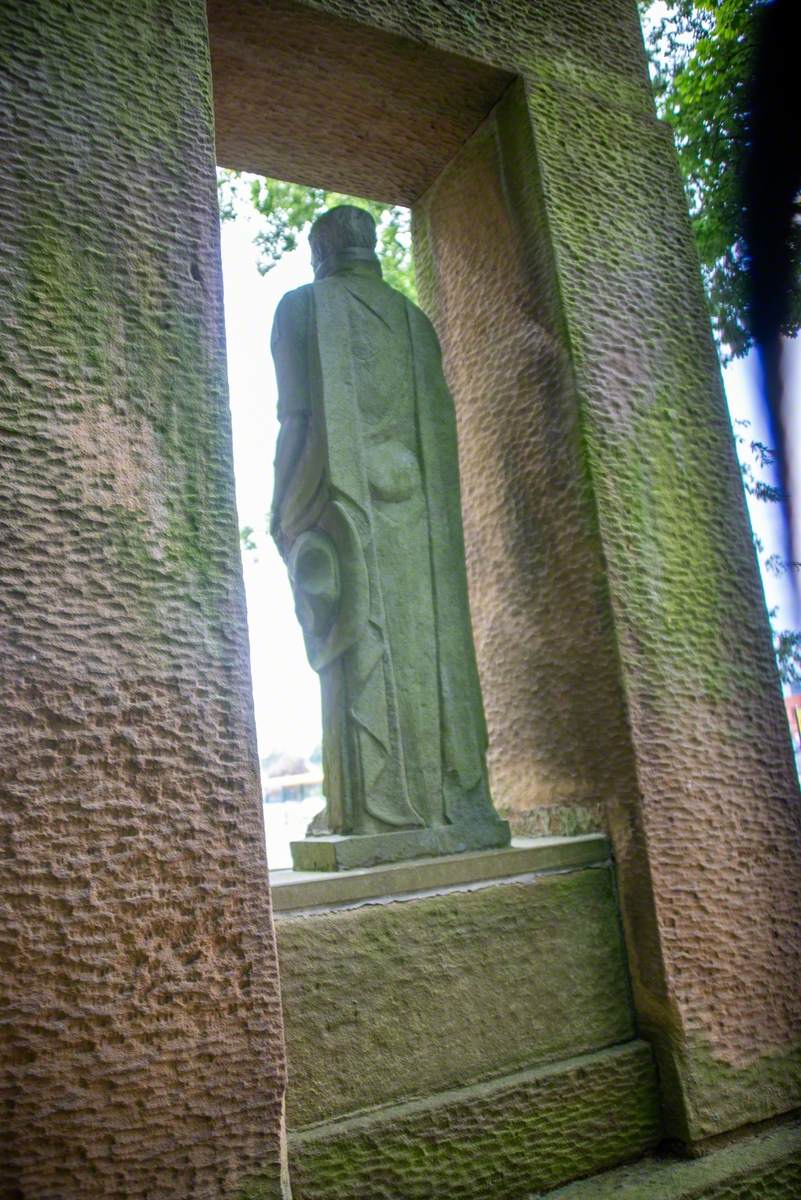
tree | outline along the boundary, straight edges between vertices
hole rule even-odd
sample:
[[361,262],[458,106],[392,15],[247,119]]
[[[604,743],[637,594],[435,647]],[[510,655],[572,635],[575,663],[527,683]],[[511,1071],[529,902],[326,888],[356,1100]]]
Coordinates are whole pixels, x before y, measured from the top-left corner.
[[218,183],[221,221],[235,219],[238,209],[247,203],[263,220],[254,241],[259,251],[258,269],[263,274],[269,272],[284,254],[296,249],[301,235],[320,213],[338,204],[356,204],[370,211],[377,223],[377,249],[385,281],[415,301],[416,295],[412,257],[409,210],[398,206],[390,206],[318,188],[307,188],[296,184],[225,170],[218,170]]
[[[795,692],[801,687],[801,631],[795,630],[778,630],[774,628],[773,633],[775,653],[782,683]],[[775,609],[771,611],[771,618],[775,619],[776,613]]]
[[[746,217],[742,194],[743,172],[749,141],[750,82],[755,51],[756,23],[753,18],[766,0],[672,0],[655,6],[651,0],[640,0],[658,112],[672,126],[689,204],[714,330],[724,356],[743,356],[752,346],[753,334],[748,315],[748,258],[745,245]],[[801,327],[801,287],[795,287],[781,332],[793,338]],[[801,225],[797,222],[792,235],[791,254],[796,280],[801,273]],[[797,153],[797,146],[787,145],[787,155]]]
[[[750,135],[751,79],[756,52],[757,24],[755,18],[766,0],[671,0],[654,6],[651,0],[640,0],[658,112],[672,127],[685,186],[714,331],[723,359],[744,355],[752,348],[755,333],[749,311],[749,260],[746,246],[747,216],[744,198],[744,175]],[[757,499],[782,504],[784,499],[782,489],[759,478],[758,470],[774,467],[775,452],[761,443],[748,440],[735,428],[745,491]],[[776,629],[777,609],[769,612],[780,676],[785,685],[797,687],[801,673],[801,632]],[[801,286],[793,288],[780,328],[785,337],[794,337],[801,327]],[[754,538],[764,572],[777,575],[799,568],[776,553],[764,558],[764,547]],[[791,276],[801,278],[801,224],[795,223],[789,244]],[[787,154],[796,153],[797,147],[788,145]]]
[[[762,442],[747,438],[750,421],[740,419],[734,422],[734,434],[739,458],[744,490],[750,496],[761,501],[780,502],[782,497],[779,489],[772,483],[760,478],[759,471],[772,469],[775,464],[775,453]],[[774,648],[781,682],[793,690],[801,686],[801,631],[776,628],[780,610],[776,606],[768,612],[772,632]],[[763,574],[779,577],[789,572],[801,569],[801,564],[787,561],[778,553],[765,555],[765,546],[757,535],[752,534]]]

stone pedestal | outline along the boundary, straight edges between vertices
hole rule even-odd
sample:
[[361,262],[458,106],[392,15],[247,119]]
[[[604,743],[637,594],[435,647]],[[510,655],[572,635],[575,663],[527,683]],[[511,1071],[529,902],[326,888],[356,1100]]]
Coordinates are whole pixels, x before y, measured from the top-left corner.
[[507,821],[499,819],[480,823],[454,824],[370,835],[332,835],[311,836],[291,844],[293,864],[298,871],[336,871],[432,856],[460,854],[470,851],[504,847],[510,843],[510,829]]
[[492,1194],[512,1200],[627,1161],[656,1144],[662,1128],[651,1049],[636,1037],[608,840],[594,835],[579,838],[515,839],[511,847],[343,872],[272,872],[290,1078],[287,1101],[291,1170],[295,1200],[455,1198],[481,1200]]

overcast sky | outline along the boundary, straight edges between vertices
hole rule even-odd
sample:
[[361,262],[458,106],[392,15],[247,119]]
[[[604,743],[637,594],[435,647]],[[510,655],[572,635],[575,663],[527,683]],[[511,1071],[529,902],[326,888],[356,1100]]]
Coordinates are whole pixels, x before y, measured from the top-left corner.
[[275,308],[283,293],[312,279],[309,255],[305,247],[285,256],[267,276],[259,275],[256,265],[258,256],[252,240],[257,226],[244,215],[222,225],[222,241],[229,382],[232,417],[237,498],[240,527],[253,526],[257,551],[242,553],[250,633],[254,699],[260,756],[276,750],[307,756],[321,740],[319,680],[308,665],[285,568],[265,529],[272,491],[273,463],[277,433],[275,382],[269,340]]

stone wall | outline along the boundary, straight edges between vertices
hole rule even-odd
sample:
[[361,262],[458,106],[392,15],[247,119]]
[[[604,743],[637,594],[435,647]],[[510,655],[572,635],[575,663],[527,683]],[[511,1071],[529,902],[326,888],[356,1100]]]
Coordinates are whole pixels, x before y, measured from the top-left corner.
[[605,827],[608,803],[635,790],[631,746],[591,492],[588,486],[572,366],[566,341],[536,153],[524,89],[520,81],[509,88],[496,108],[414,208],[415,257],[419,292],[441,332],[445,369],[456,398],[470,598],[489,732],[492,787],[496,804],[518,833],[572,834]]
[[0,1040],[0,1197],[29,1200],[222,1197],[258,1168],[267,1195],[278,1193],[284,1066],[278,984],[266,875],[231,459],[205,11],[202,0],[4,1],[0,6],[4,171],[0,181],[2,421],[0,492],[3,674],[2,945],[4,1034]]

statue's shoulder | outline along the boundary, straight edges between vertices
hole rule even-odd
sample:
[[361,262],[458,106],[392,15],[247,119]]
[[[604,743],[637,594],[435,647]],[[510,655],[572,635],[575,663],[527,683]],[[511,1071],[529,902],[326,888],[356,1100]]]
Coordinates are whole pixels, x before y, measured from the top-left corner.
[[280,313],[288,315],[307,311],[311,302],[314,284],[304,284],[284,294],[276,307],[276,316]]
[[311,285],[307,284],[286,293],[279,302],[276,308],[273,322],[271,340],[274,352],[277,346],[287,341],[296,341],[306,335],[311,307]]
[[439,340],[434,326],[427,314],[415,303],[408,298],[404,296],[407,308],[410,328],[414,337],[429,344],[436,349],[437,354],[441,353]]

